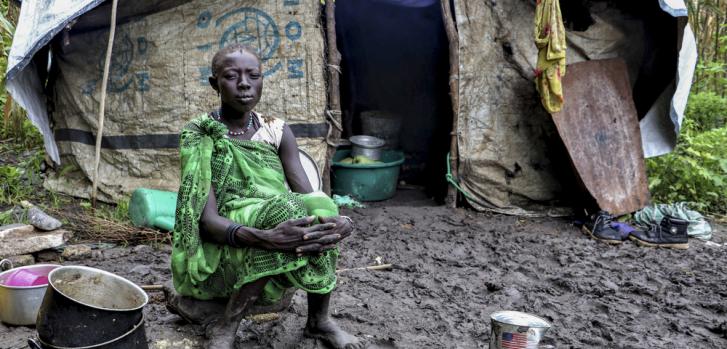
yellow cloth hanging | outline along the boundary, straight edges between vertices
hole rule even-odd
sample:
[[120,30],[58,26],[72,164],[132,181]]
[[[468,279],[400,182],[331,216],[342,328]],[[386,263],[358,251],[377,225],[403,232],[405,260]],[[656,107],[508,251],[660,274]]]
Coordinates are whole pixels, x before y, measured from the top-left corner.
[[540,94],[542,103],[546,110],[551,113],[560,111],[563,103],[563,94],[561,80],[566,72],[566,36],[560,8],[559,0],[537,0],[535,18],[534,39],[539,51],[535,73],[536,88]]

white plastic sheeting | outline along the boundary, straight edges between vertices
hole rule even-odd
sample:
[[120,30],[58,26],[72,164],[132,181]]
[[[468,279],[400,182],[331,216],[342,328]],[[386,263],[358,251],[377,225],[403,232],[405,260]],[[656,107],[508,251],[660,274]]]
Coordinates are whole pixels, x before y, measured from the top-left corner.
[[35,67],[31,62],[34,54],[44,46],[70,22],[100,4],[102,0],[24,0],[22,5],[16,30],[8,59],[7,80],[6,87],[15,101],[26,110],[31,121],[40,131],[44,138],[45,149],[54,162],[60,163],[59,152],[50,127],[43,88],[37,74]]
[[[678,68],[675,82],[666,88],[640,123],[642,138],[642,144],[645,157],[653,157],[666,154],[674,150],[683,119],[696,66],[698,56],[695,36],[688,22],[683,29],[683,35],[678,60]],[[688,12],[683,0],[659,0],[663,10],[675,17],[686,17]]]
[[663,10],[671,15],[675,17],[686,17],[688,12],[687,13],[687,8],[683,0],[659,0],[660,5]]

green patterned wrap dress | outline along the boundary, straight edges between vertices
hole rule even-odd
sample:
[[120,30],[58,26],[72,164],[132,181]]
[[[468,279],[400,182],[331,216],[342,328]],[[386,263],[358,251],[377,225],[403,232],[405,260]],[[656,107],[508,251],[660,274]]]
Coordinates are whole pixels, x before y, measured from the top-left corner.
[[279,252],[250,247],[237,248],[203,240],[200,235],[199,222],[210,188],[214,187],[219,214],[242,225],[262,229],[271,229],[283,221],[311,216],[326,217],[338,215],[337,206],[328,196],[320,192],[304,194],[290,192],[287,187],[281,161],[274,146],[264,142],[238,140],[227,137],[227,127],[205,115],[193,120],[183,128],[180,140],[181,182],[178,194],[171,263],[174,287],[179,294],[203,300],[228,297],[243,285],[264,277],[273,276],[266,285],[259,302],[268,305],[279,300],[286,288],[295,287],[307,292],[323,294],[331,292],[337,283],[335,271],[338,249],[328,250],[320,255],[305,255],[299,258],[295,253]]

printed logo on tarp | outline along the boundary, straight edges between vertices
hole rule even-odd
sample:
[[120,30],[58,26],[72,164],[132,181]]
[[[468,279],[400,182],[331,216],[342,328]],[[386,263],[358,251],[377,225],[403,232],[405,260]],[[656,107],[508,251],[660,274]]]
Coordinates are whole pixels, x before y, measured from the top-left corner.
[[[128,33],[117,33],[111,57],[111,65],[109,68],[109,79],[106,89],[106,93],[120,93],[128,91],[130,89],[141,92],[149,91],[149,72],[145,70],[132,71],[132,64],[135,58],[145,56],[149,45],[145,37],[141,36],[133,40]],[[106,58],[106,51],[105,49],[101,51],[100,57],[96,57],[96,61],[89,64],[96,64],[98,71],[98,78],[89,80],[81,87],[81,92],[85,95],[91,96],[97,88],[103,74],[104,62]]]
[[[207,52],[213,49],[219,49],[234,43],[246,45],[256,50],[263,63],[264,68],[263,75],[267,77],[281,72],[285,73],[288,79],[304,78],[304,60],[297,57],[280,57],[279,50],[282,40],[293,42],[298,41],[302,36],[302,25],[293,19],[284,25],[284,37],[281,37],[281,29],[272,17],[267,13],[259,9],[250,7],[242,7],[221,14],[216,20],[207,9],[199,14],[197,20],[197,29],[204,30],[211,27],[221,32],[220,36],[218,41],[196,46],[198,51]],[[211,71],[208,65],[199,66],[199,81],[201,85],[207,85]],[[286,0],[284,6],[299,6],[299,2]],[[210,22],[214,22],[214,26],[210,26]]]
[[[147,70],[131,71],[132,65],[134,59],[146,55],[148,47],[148,43],[145,37],[139,37],[134,40],[130,37],[128,33],[117,33],[112,50],[112,54],[107,87],[107,93],[122,93],[132,88],[136,91],[145,92],[150,89],[149,81],[150,75]],[[105,48],[94,63],[97,65],[99,74],[97,79],[88,80],[81,88],[81,92],[85,95],[92,95],[97,88],[103,74],[105,54]],[[109,33],[104,33],[103,37]]]

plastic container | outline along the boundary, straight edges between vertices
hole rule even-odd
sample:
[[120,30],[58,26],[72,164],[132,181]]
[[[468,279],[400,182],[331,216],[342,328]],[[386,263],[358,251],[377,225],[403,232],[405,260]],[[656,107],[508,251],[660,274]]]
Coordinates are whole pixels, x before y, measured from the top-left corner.
[[10,273],[4,280],[3,284],[7,286],[18,286],[22,287],[42,285],[47,285],[48,281],[47,272],[43,272],[39,270],[33,269],[23,268],[19,268],[10,272]]
[[332,166],[332,192],[339,195],[349,195],[361,201],[379,201],[389,199],[395,194],[397,185],[400,166],[404,161],[404,155],[402,152],[389,150],[383,151],[381,159],[382,163],[372,164],[346,164],[340,163],[340,160],[350,156],[351,150],[338,150],[333,157]]
[[169,231],[173,231],[177,198],[177,193],[165,191],[143,188],[138,188],[133,193],[129,205],[129,215],[132,222],[135,226],[142,227],[154,227],[163,229]]
[[[168,231],[172,231],[174,227],[177,201],[177,193],[173,192],[143,188],[138,188],[133,193],[129,205],[129,216],[134,226],[141,227],[159,228]],[[299,150],[299,157],[304,170],[314,190],[322,190],[322,181],[319,168],[312,156],[302,150]]]

